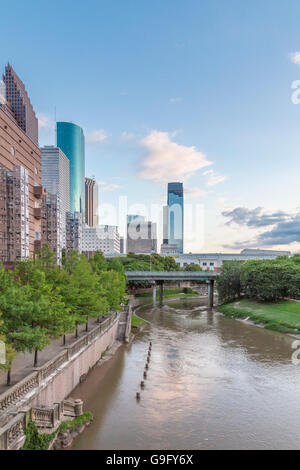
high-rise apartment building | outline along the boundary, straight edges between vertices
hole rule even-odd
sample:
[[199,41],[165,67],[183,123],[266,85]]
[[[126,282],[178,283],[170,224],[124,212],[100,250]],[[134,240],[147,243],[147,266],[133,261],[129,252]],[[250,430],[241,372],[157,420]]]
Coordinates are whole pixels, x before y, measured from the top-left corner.
[[93,255],[96,251],[100,251],[106,255],[111,255],[120,254],[120,238],[117,226],[101,225],[97,227],[89,227],[87,226],[83,227],[83,236],[82,249],[83,253],[89,257]]
[[73,213],[77,212],[82,214],[82,217],[84,221],[85,203],[85,184],[84,180],[85,176],[85,140],[82,128],[75,124],[67,122],[57,122],[57,147],[59,147],[68,158],[70,163],[70,211]]
[[[41,156],[37,140],[37,121],[23,84],[11,67],[7,65],[1,89],[0,112],[0,165],[2,169],[2,176],[6,171],[11,173],[10,178],[19,178],[16,173],[20,172],[20,190],[28,194],[20,199],[28,202],[24,208],[24,215],[28,229],[20,235],[22,243],[29,238],[29,250],[26,242],[22,249],[18,246],[18,234],[9,240],[12,244],[2,259],[8,262],[14,261],[15,257],[20,258],[32,256],[41,238],[41,219],[37,215],[36,209],[40,208],[40,199],[42,194],[41,177]],[[2,184],[0,198],[10,197],[10,205],[16,204],[15,211],[21,210],[17,194],[15,199],[11,195],[7,196],[5,185]]]
[[66,247],[67,251],[71,250],[75,250],[81,253],[82,251],[82,231],[83,229],[82,214],[78,212],[73,213],[69,212],[66,217]]
[[98,196],[99,198],[98,190],[98,186],[97,182],[93,179],[89,178],[85,178],[85,222],[88,226],[92,227],[96,227],[99,223],[98,212]]
[[14,166],[12,171],[8,171],[5,167],[0,166],[0,260],[5,263],[9,263],[15,260],[23,260],[29,257],[30,252],[29,233],[29,210],[28,171],[21,166]]
[[70,212],[70,161],[60,148],[52,146],[46,146],[41,148],[42,170],[42,184],[49,194],[56,195],[58,196],[60,202],[59,206],[61,226],[61,237],[62,247],[66,249],[66,216],[67,212]]
[[62,243],[62,225],[61,216],[62,214],[60,206],[60,199],[58,194],[50,194],[43,187],[43,192],[41,200],[41,245],[48,244],[51,250],[55,255],[57,264],[60,264],[61,259]]
[[178,249],[178,254],[183,254],[184,234],[184,214],[183,191],[183,184],[176,182],[174,183],[169,183],[168,186],[168,244],[173,245],[177,245]]
[[3,76],[3,80],[5,87],[5,95],[6,101],[9,105],[14,115],[16,121],[18,125],[32,141],[36,145],[38,146],[38,121],[27,93],[24,85],[9,63],[5,68],[5,72]]
[[153,252],[157,252],[157,225],[149,221],[145,221],[138,217],[139,218],[133,219],[127,219],[132,221],[127,224],[127,253],[145,254],[149,254]]

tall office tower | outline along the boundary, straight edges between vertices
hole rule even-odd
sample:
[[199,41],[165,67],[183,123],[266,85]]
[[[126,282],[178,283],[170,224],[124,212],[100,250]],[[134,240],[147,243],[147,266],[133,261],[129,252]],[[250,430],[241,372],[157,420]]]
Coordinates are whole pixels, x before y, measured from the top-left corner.
[[88,226],[92,227],[96,227],[99,223],[98,218],[98,186],[97,182],[93,179],[89,178],[85,178],[85,222]]
[[29,241],[29,207],[28,184],[28,171],[21,166],[14,166],[12,171],[8,171],[5,167],[0,166],[0,260],[5,263],[10,263],[16,260],[23,260],[29,257],[30,244]]
[[57,122],[57,147],[59,147],[68,158],[70,162],[70,211],[73,213],[77,212],[82,214],[82,218],[84,221],[85,203],[85,184],[84,180],[85,174],[85,140],[82,128],[72,123],[66,122]]
[[168,244],[168,206],[164,206],[163,209],[163,244]]
[[[8,86],[9,92],[5,93],[5,99],[0,99],[0,166],[11,172],[15,171],[15,167],[21,167],[27,171],[28,184],[29,224],[29,256],[34,254],[36,242],[40,240],[41,226],[41,220],[35,217],[35,209],[39,207],[40,199],[42,193],[41,180],[41,155],[37,143],[37,121],[36,119],[23,85],[19,85],[21,82],[11,68],[8,68],[5,75],[5,90]],[[25,107],[25,120],[22,124],[17,104],[17,99],[19,99],[20,109]],[[9,253],[15,253],[13,246]],[[14,260],[13,254],[9,262]],[[2,94],[4,85],[2,83]],[[10,202],[14,205],[14,200]],[[23,127],[19,127],[21,123]]]
[[143,221],[138,218],[127,224],[127,253],[145,254],[149,254],[153,252],[157,252],[157,225],[149,221]]
[[56,259],[56,263],[60,264],[61,260],[62,240],[62,231],[61,216],[60,199],[58,195],[49,193],[43,188],[41,208],[41,245],[48,244],[52,252],[55,253]]
[[92,256],[96,251],[100,251],[106,255],[113,255],[120,254],[120,238],[117,226],[101,225],[97,227],[89,227],[87,226],[83,227],[83,233],[82,250],[84,254],[88,257]]
[[66,247],[67,251],[72,249],[78,251],[80,254],[82,251],[82,231],[83,229],[82,214],[78,212],[73,213],[69,212],[66,217]]
[[3,76],[3,81],[5,85],[6,96],[6,100],[10,107],[15,117],[15,119],[18,125],[34,143],[38,146],[38,121],[23,83],[9,64],[5,68],[5,72]]
[[60,148],[52,146],[46,146],[41,148],[42,168],[42,184],[49,194],[56,195],[59,197],[60,202],[59,206],[61,225],[61,238],[62,248],[66,248],[66,216],[67,212],[70,212],[70,162],[69,160]]
[[178,248],[178,254],[183,254],[184,232],[184,216],[183,193],[183,184],[176,182],[174,183],[169,183],[168,186],[168,243],[172,245],[176,244]]

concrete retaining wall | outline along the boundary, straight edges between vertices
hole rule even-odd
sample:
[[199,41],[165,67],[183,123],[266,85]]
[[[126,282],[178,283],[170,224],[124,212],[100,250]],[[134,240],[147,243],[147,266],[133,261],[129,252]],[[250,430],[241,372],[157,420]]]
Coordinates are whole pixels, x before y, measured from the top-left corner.
[[70,395],[70,394],[80,382],[80,377],[87,373],[97,362],[101,357],[102,353],[108,348],[112,346],[116,338],[118,326],[118,320],[103,335],[95,339],[93,343],[88,345],[86,349],[78,353],[75,357],[71,358],[65,366],[60,371],[55,373],[53,377],[48,378],[40,387],[38,392],[31,403],[32,406],[51,405],[54,403],[60,402]]

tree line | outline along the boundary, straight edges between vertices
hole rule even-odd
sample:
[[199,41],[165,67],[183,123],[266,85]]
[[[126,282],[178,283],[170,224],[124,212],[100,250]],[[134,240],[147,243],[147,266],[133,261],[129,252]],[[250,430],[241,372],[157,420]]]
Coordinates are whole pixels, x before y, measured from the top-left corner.
[[42,351],[53,339],[63,337],[63,344],[66,344],[66,334],[73,332],[78,338],[78,327],[84,323],[88,332],[89,318],[98,318],[120,308],[120,304],[124,301],[126,290],[126,279],[122,263],[118,259],[107,261],[101,252],[96,252],[94,256],[88,260],[85,256],[73,250],[63,253],[62,266],[55,266],[54,255],[46,244],[35,258],[15,263],[13,270],[6,271],[0,263],[0,339],[6,344],[6,364],[0,366],[7,371],[7,384],[10,385],[12,365],[14,357],[19,353],[34,352],[34,366],[38,366],[38,351]]
[[274,260],[250,260],[246,262],[232,261],[224,263],[221,274],[217,281],[217,285],[220,301],[223,303],[228,303],[242,296],[259,301],[274,302],[286,298],[292,298],[296,299],[300,298],[300,255],[295,255],[294,257],[282,256]]

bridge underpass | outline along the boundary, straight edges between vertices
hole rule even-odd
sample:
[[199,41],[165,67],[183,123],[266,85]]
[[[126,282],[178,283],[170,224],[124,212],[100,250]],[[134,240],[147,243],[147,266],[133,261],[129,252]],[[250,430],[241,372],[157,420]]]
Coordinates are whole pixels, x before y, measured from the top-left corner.
[[214,300],[214,284],[219,274],[212,272],[154,272],[150,271],[140,272],[129,271],[125,273],[127,277],[128,281],[134,282],[134,281],[138,282],[147,281],[152,283],[153,295],[153,303],[156,304],[157,292],[157,286],[159,289],[159,302],[162,307],[163,304],[163,290],[164,282],[177,281],[198,281],[207,283],[208,287],[208,308],[213,308]]

